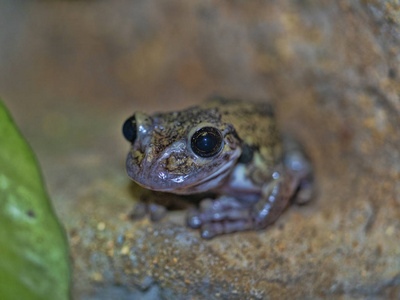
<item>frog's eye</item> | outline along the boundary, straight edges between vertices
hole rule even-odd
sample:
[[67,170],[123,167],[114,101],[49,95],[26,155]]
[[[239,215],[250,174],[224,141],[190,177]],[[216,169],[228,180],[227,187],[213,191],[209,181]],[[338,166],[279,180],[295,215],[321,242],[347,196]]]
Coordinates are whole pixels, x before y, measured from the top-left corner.
[[209,157],[217,155],[222,150],[223,146],[223,140],[222,133],[217,129],[213,127],[203,127],[196,131],[193,135],[191,139],[191,147],[193,152],[197,155],[201,157]]
[[137,128],[135,116],[133,115],[124,122],[122,129],[123,134],[126,140],[127,140],[132,143],[134,142],[137,136]]

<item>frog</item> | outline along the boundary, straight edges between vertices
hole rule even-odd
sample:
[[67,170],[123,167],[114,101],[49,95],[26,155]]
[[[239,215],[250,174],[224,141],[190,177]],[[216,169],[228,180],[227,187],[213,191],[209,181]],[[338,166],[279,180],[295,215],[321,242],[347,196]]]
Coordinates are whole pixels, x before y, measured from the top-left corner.
[[[206,195],[196,207],[188,209],[186,220],[188,227],[200,230],[202,239],[210,239],[220,235],[243,231],[263,229],[274,223],[291,203],[304,204],[310,201],[314,193],[314,181],[312,164],[300,143],[290,135],[281,133],[273,106],[267,101],[249,101],[218,96],[208,99],[200,104],[183,110],[148,114],[141,112],[136,112],[127,119],[123,125],[123,136],[131,144],[126,160],[126,170],[129,177],[140,186],[154,191],[184,195]],[[154,205],[152,210],[158,211]]]

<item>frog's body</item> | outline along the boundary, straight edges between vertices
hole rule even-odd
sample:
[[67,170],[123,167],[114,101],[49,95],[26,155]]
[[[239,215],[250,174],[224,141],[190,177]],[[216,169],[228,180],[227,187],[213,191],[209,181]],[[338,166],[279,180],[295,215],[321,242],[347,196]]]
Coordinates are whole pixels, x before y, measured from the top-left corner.
[[301,202],[308,201],[311,195],[311,167],[297,143],[287,138],[282,138],[277,126],[272,108],[267,104],[217,98],[180,112],[160,113],[149,116],[138,112],[124,124],[124,136],[133,143],[127,159],[127,170],[130,177],[139,184],[149,189],[180,194],[191,194],[205,192],[212,192],[220,196],[215,199],[206,199],[201,202],[199,210],[189,211],[188,224],[194,228],[201,228],[203,238],[210,238],[216,235],[236,231],[263,228],[274,222],[288,205],[290,198],[299,190],[298,197]]

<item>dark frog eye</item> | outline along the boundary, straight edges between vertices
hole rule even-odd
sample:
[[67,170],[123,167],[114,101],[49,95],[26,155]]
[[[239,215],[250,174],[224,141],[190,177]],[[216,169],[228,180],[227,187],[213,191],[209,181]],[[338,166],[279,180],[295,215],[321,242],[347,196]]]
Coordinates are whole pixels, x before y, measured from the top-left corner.
[[134,143],[135,140],[137,135],[137,128],[135,116],[133,115],[124,122],[122,129],[123,134],[126,140],[127,140],[132,143]]
[[193,152],[197,155],[201,157],[209,157],[217,155],[222,150],[223,146],[223,138],[221,132],[217,129],[213,127],[203,127],[194,133],[191,139],[191,147]]

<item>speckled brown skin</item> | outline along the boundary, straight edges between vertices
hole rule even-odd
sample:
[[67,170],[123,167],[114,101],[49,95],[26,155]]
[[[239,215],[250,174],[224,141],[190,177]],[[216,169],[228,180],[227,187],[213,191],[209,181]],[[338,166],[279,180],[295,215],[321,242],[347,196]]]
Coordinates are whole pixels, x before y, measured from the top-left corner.
[[[271,106],[267,104],[220,98],[214,98],[201,105],[178,112],[160,113],[149,116],[142,113],[135,113],[137,134],[127,158],[127,170],[130,177],[139,184],[149,189],[180,194],[191,194],[203,192],[212,192],[217,195],[217,199],[206,199],[202,201],[198,210],[193,210],[188,213],[188,224],[193,228],[200,228],[204,238],[211,238],[217,235],[236,231],[265,228],[279,217],[297,190],[302,189],[299,194],[301,202],[307,202],[311,195],[311,167],[297,143],[290,139],[282,137],[278,129]],[[210,157],[199,157],[191,148],[191,138],[196,131],[206,126],[218,129],[221,133],[223,144],[220,152]]]
[[[249,167],[253,164],[258,164],[262,167],[258,170],[266,171],[276,165],[282,159],[283,153],[282,141],[280,133],[276,123],[273,108],[267,103],[236,100],[221,98],[214,98],[205,102],[202,107],[210,109],[217,109],[223,123],[232,124],[241,141],[242,154],[246,155],[240,159]],[[249,152],[257,154],[257,162],[254,158],[250,161]]]

